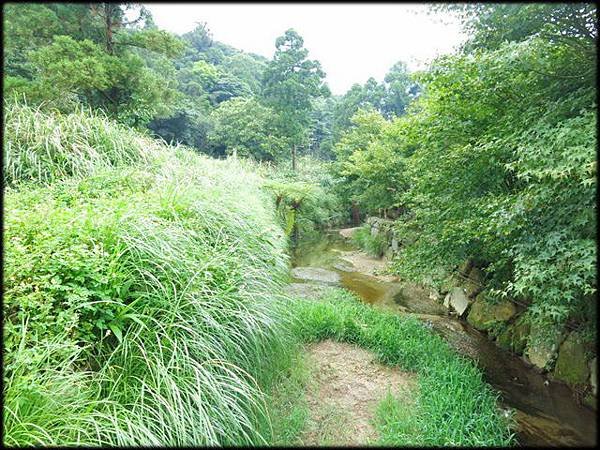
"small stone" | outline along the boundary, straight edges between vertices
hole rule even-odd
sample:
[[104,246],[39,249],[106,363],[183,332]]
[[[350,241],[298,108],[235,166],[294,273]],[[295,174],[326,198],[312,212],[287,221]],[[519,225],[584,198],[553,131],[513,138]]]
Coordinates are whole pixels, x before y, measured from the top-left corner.
[[456,311],[459,316],[462,316],[469,306],[470,302],[465,294],[464,289],[460,287],[454,287],[447,296],[449,305]]

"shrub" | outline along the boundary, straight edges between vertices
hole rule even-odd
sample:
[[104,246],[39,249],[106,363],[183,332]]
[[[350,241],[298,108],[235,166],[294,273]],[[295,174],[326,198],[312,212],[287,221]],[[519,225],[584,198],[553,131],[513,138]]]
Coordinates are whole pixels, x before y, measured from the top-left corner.
[[352,236],[352,242],[365,251],[370,254],[377,257],[382,257],[387,245],[387,240],[380,234],[373,236],[369,226],[364,226],[354,232]]

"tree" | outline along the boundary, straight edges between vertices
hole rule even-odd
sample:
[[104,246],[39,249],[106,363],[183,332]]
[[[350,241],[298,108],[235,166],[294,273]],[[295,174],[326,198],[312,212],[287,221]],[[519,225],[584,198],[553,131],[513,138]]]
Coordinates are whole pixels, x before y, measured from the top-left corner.
[[410,77],[405,63],[401,61],[395,63],[386,75],[384,80],[387,85],[386,93],[384,101],[383,110],[384,114],[388,117],[394,116],[400,116],[405,113],[406,109],[412,98],[410,91],[414,84]]
[[214,123],[214,129],[209,133],[210,144],[216,147],[223,146],[227,154],[236,154],[240,156],[251,157],[258,160],[275,160],[281,158],[287,143],[284,137],[279,136],[279,131],[273,122],[273,112],[270,108],[259,103],[256,99],[237,97],[221,103],[213,112],[211,116]]
[[246,53],[237,53],[233,55],[226,57],[223,62],[222,65],[223,70],[245,83],[254,95],[260,95],[261,91],[261,82],[266,64],[266,59],[258,56],[259,55],[254,56]]
[[316,98],[328,95],[329,91],[324,82],[325,75],[318,61],[307,59],[308,51],[303,46],[303,39],[298,33],[291,29],[276,39],[276,50],[273,60],[269,62],[265,71],[263,85],[263,94],[266,104],[272,107],[277,114],[276,118],[280,129],[289,140],[291,147],[292,166],[295,171],[297,147],[305,140],[310,122],[310,114],[313,109],[313,102]]
[[[104,4],[70,5],[52,4],[26,9],[27,17],[34,19],[43,17],[48,18],[51,32],[42,32],[40,38],[33,39],[36,45],[28,51],[26,20],[22,23],[17,21],[8,40],[10,44],[9,58],[13,75],[5,79],[8,94],[25,95],[30,103],[44,103],[68,112],[79,104],[101,109],[122,122],[139,128],[155,117],[164,116],[170,112],[177,97],[174,78],[169,77],[170,60],[160,59],[160,55],[171,58],[179,53],[184,45],[170,34],[152,27],[140,28],[150,14],[142,7],[137,18],[129,21],[125,20],[125,12],[133,4]],[[150,67],[148,53],[154,54],[156,70]],[[20,5],[10,10],[13,15],[19,11]]]
[[367,108],[371,107],[380,112],[384,111],[386,91],[385,86],[378,83],[375,79],[371,77],[362,86],[358,83],[354,84],[346,94],[339,99],[334,108],[333,123],[333,130],[334,140],[338,141],[342,135],[352,124],[352,117],[361,109]]

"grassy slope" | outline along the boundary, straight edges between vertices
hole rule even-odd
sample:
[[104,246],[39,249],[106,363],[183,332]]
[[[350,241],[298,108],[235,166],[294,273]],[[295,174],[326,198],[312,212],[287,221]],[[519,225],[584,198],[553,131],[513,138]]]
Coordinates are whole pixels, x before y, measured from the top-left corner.
[[[289,363],[290,351],[279,292],[287,274],[286,244],[260,180],[239,163],[214,161],[182,149],[174,150],[120,128],[100,117],[45,115],[22,107],[7,111],[5,180],[15,187],[5,190],[5,393],[4,437],[6,444],[145,444],[180,445],[265,443],[270,439],[270,426],[261,391],[273,382],[280,366]],[[89,156],[111,151],[128,153],[119,158],[100,155],[93,164]]]

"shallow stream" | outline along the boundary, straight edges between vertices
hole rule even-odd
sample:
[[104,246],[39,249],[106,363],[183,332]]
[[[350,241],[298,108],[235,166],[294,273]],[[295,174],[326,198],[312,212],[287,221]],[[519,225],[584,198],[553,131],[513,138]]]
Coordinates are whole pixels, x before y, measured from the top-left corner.
[[[482,333],[473,328],[463,320],[449,315],[447,310],[424,289],[395,281],[392,277],[376,276],[373,269],[383,268],[383,262],[365,257],[335,231],[331,231],[316,241],[298,243],[293,262],[293,274],[304,276],[294,279],[292,289],[308,297],[317,296],[328,286],[339,285],[356,293],[361,299],[375,307],[393,311],[399,314],[414,314],[445,338],[457,351],[474,359],[482,369],[487,382],[501,394],[501,407],[515,410],[517,441],[524,446],[591,446],[596,444],[596,412],[578,402],[570,388],[562,383],[549,380],[517,356],[498,347]],[[319,268],[312,279],[310,268]]]

